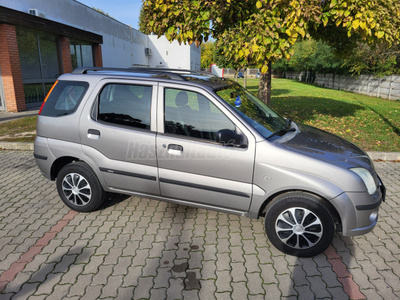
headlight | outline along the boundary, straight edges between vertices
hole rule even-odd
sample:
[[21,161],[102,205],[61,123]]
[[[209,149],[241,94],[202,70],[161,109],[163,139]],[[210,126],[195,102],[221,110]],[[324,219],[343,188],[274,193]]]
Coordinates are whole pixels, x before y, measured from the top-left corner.
[[375,192],[377,188],[374,180],[370,172],[367,170],[363,168],[351,168],[350,170],[357,174],[363,181],[367,189],[369,194],[371,195]]

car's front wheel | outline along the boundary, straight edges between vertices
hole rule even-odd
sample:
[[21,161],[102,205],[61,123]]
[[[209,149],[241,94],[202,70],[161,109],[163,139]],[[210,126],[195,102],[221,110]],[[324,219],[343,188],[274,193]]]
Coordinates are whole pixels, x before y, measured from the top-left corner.
[[66,205],[72,209],[79,212],[89,212],[94,211],[100,207],[104,202],[106,195],[97,177],[90,167],[85,162],[74,162],[63,167],[58,174],[56,182],[59,196]]
[[300,192],[291,192],[280,195],[267,205],[265,219],[265,227],[268,238],[276,248],[287,254],[302,257],[307,257],[314,256],[323,252],[332,243],[335,227],[332,215],[324,203],[324,200],[312,194]]

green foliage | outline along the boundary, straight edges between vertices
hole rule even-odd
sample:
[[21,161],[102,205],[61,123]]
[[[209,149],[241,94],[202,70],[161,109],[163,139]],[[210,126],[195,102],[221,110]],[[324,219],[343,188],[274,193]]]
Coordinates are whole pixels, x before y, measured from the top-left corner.
[[[196,43],[197,46],[211,35],[219,41],[219,46],[224,48],[223,53],[228,60],[237,62],[244,60],[249,64],[261,68],[263,74],[267,69],[268,61],[273,61],[282,57],[289,58],[292,53],[291,47],[300,36],[304,37],[308,34],[318,35],[333,43],[336,42],[339,50],[345,47],[344,36],[353,36],[353,40],[364,40],[369,43],[375,43],[381,40],[391,44],[399,38],[400,12],[400,4],[398,0],[332,0],[328,1],[314,0],[266,0],[262,1],[250,0],[246,1],[238,0],[184,0],[180,1],[162,0],[145,0],[143,10],[147,20],[147,28],[159,35],[165,34],[167,38],[171,40],[176,39],[180,42]],[[323,36],[320,33],[330,33]]]
[[[390,46],[400,39],[400,0],[394,0],[218,0],[144,0],[143,7],[147,29],[159,36],[164,35],[170,40],[176,40],[180,43],[194,43],[197,47],[211,36],[218,41],[218,47],[229,62],[261,68],[262,78],[261,82],[270,83],[269,78],[263,79],[271,62],[283,58],[289,59],[293,52],[291,48],[300,37],[315,36],[336,45],[344,53],[351,51],[358,41],[364,41],[368,43],[385,43]],[[263,93],[263,100],[268,103],[269,99],[268,94]]]
[[400,2],[397,0],[332,0],[323,2],[323,13],[322,20],[324,24],[333,23],[338,27],[342,27],[346,29],[348,37],[355,35],[359,35],[361,39],[369,44],[371,44],[383,41],[390,45],[397,42],[400,36]]
[[144,10],[142,5],[140,10],[138,24],[138,30],[143,33],[148,35],[151,34],[151,31],[146,24],[147,22]]
[[307,70],[322,73],[339,73],[344,62],[335,56],[332,48],[326,43],[322,41],[316,41],[312,39],[305,39],[297,42],[293,47],[294,53],[290,59],[287,64],[288,69],[291,69],[297,71],[303,71]]
[[384,46],[380,46],[372,47],[365,44],[359,44],[357,48],[353,52],[345,61],[347,66],[350,70],[350,72],[357,74],[372,74],[378,76],[385,76],[400,73],[400,44],[395,45],[388,49]]
[[[283,57],[288,58],[292,55],[291,47],[299,37],[304,37],[309,34],[313,34],[338,45],[338,49],[345,48],[346,44],[355,45],[353,41],[362,40],[372,44],[382,40],[390,45],[400,38],[400,2],[396,0],[329,0],[325,1],[317,0],[185,0],[178,1],[166,0],[144,0],[143,10],[147,23],[148,30],[159,35],[165,34],[168,39],[191,44],[193,41],[197,46],[204,41],[207,41],[210,35],[217,39],[227,60],[237,62],[245,60],[250,65],[261,68],[262,73],[266,72],[269,61],[273,61]],[[352,43],[345,43],[344,36],[353,37]]]
[[107,13],[102,10],[102,9],[94,7],[91,8],[98,12],[104,15],[114,19],[114,18]]
[[150,30],[159,35],[164,34],[170,40],[175,39],[179,42],[199,44],[208,39],[210,35],[217,39],[224,55],[227,60],[262,68],[262,72],[266,72],[268,67],[268,61],[284,57],[290,57],[290,46],[296,41],[299,36],[305,36],[310,23],[320,23],[320,0],[262,1],[250,0],[246,1],[238,0],[202,0],[194,1],[184,0],[180,1],[146,0],[143,7],[148,21],[147,25]]
[[237,74],[239,69],[245,68],[246,64],[246,60],[241,60],[235,61],[237,60],[231,60],[227,59],[225,55],[225,51],[226,51],[223,45],[221,47],[221,43],[215,41],[216,47],[214,51],[214,61],[218,67],[223,68],[227,68],[235,70]]
[[273,66],[273,70],[286,71],[292,70],[297,71],[312,71],[320,73],[351,74],[370,74],[378,76],[385,76],[395,74],[399,74],[400,70],[400,44],[395,45],[388,49],[383,45],[372,46],[358,42],[355,47],[344,59],[340,56],[336,55],[335,49],[322,41],[316,41],[312,39],[297,41],[293,48],[294,53],[288,62],[286,59],[277,60]]
[[212,63],[215,63],[214,54],[215,50],[215,46],[214,42],[209,41],[205,43],[202,43],[201,46],[201,68],[208,69]]

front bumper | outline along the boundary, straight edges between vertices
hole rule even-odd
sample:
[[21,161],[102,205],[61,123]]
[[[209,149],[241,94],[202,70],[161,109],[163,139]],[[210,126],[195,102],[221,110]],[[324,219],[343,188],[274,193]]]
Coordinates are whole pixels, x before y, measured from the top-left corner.
[[342,232],[342,236],[356,236],[365,234],[373,230],[378,220],[378,214],[380,205],[385,201],[386,193],[386,188],[379,178],[379,183],[377,191],[373,195],[369,195],[367,192],[359,193],[352,193],[350,192],[344,193],[331,200],[331,202],[337,210],[341,218]]

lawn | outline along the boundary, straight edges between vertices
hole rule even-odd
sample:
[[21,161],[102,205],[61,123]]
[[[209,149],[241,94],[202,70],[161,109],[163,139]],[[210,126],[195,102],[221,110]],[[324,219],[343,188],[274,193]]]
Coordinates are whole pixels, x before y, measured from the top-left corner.
[[[272,108],[282,115],[295,121],[316,127],[338,135],[356,144],[365,150],[372,151],[400,151],[400,101],[392,101],[348,92],[329,89],[288,79],[272,79],[272,95],[271,104]],[[246,87],[253,93],[257,93],[258,87],[258,79],[249,79]],[[238,82],[243,84],[243,78]]]
[[[365,150],[374,151],[400,151],[400,101],[391,101],[347,92],[328,89],[287,79],[272,79],[272,95],[271,106],[283,116],[290,118],[294,121],[314,126],[333,133],[353,142]],[[34,138],[34,133],[37,117],[29,117],[0,124],[0,141],[9,141],[32,142]],[[256,94],[258,89],[258,79],[248,79],[247,89]],[[239,79],[239,83],[243,83],[243,79]],[[24,135],[21,133],[29,133]]]
[[3,123],[0,124],[0,141],[19,142],[33,142],[36,135],[36,124],[37,116],[32,116],[30,117],[26,117]]

